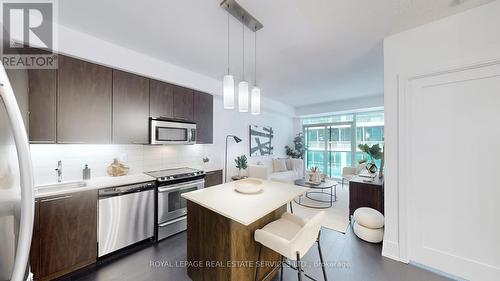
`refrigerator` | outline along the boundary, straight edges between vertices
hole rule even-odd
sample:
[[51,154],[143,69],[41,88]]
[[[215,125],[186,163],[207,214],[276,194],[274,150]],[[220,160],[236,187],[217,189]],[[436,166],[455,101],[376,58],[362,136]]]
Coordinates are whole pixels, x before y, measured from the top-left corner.
[[32,275],[29,269],[29,255],[33,228],[34,206],[33,172],[26,128],[24,124],[20,108],[5,68],[0,64],[0,281],[7,280],[17,281],[32,280]]

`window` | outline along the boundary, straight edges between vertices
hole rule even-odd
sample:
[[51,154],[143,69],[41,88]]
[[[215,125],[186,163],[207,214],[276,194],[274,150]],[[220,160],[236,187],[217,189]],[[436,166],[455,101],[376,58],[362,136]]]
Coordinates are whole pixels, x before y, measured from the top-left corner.
[[[332,178],[341,178],[342,174],[342,169],[347,166],[354,166],[361,160],[367,160],[367,156],[358,149],[358,144],[380,144],[382,147],[384,143],[384,111],[374,111],[372,112],[353,113],[338,115],[309,118],[302,119],[306,147],[305,164],[306,168],[318,167],[323,173]],[[376,161],[376,165],[380,166],[380,161]]]

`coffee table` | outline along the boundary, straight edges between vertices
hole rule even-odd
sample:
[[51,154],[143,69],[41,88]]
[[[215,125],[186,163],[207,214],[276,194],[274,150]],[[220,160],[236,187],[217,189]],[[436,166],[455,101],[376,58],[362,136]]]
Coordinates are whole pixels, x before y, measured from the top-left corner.
[[[309,199],[318,202],[325,203],[329,203],[329,205],[321,206],[314,206],[307,204],[301,202],[302,195],[295,199],[294,198],[294,202],[302,206],[310,208],[320,209],[324,209],[329,208],[333,206],[333,202],[337,202],[336,188],[338,184],[336,181],[331,180],[327,180],[318,184],[311,184],[306,182],[305,179],[299,179],[294,181],[295,185],[307,187],[311,189],[311,191],[306,191],[305,196]],[[314,198],[311,197],[310,194],[318,194],[327,195],[329,198],[329,200],[326,200]],[[327,192],[329,188],[330,192]]]

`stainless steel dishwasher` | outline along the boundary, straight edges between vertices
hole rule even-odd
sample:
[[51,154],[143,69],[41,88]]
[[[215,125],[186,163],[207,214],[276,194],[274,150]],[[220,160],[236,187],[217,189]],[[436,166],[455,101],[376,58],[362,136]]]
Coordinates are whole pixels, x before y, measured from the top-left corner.
[[148,239],[153,238],[155,225],[155,182],[147,182],[138,184],[115,187],[99,190],[98,235],[98,258],[141,241]]

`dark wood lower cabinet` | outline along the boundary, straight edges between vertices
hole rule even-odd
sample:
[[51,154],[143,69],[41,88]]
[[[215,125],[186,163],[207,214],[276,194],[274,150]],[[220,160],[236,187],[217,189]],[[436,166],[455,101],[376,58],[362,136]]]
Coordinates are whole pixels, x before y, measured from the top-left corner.
[[32,249],[31,262],[33,268],[36,268],[37,260],[39,265],[38,276],[39,280],[51,280],[96,262],[97,256],[97,190],[88,191],[43,198],[39,199],[39,237],[35,232],[33,244],[39,243],[38,260],[35,256],[35,248]]
[[205,173],[205,188],[221,184],[223,183],[223,171],[221,170],[217,170],[213,171],[210,171]]
[[356,177],[349,182],[349,213],[351,217],[357,208],[364,207],[369,207],[375,209],[384,214],[384,180],[376,177],[373,182],[364,182],[362,177]]

